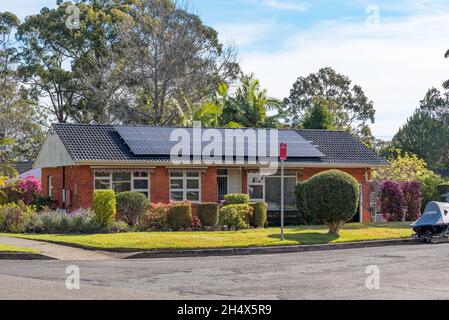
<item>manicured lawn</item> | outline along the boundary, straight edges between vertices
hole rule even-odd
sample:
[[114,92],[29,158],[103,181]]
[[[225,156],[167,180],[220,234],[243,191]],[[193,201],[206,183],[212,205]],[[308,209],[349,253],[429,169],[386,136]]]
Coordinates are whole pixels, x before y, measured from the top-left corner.
[[280,229],[276,228],[236,231],[238,232],[169,232],[135,233],[107,234],[85,235],[8,235],[15,237],[80,245],[85,247],[103,249],[127,249],[140,250],[163,249],[184,249],[217,248],[262,246],[318,244],[388,239],[409,238],[413,233],[409,223],[390,223],[386,224],[348,224],[343,228],[339,237],[328,235],[326,227],[287,227],[285,235],[286,241],[280,241]]
[[31,253],[39,253],[39,251],[34,249],[24,247],[20,247],[9,245],[0,244],[0,252],[12,252]]

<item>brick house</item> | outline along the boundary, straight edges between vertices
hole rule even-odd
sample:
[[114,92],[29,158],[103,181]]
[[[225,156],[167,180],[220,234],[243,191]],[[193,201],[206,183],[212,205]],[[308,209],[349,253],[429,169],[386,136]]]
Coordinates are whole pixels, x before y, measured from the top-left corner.
[[[91,207],[94,189],[112,189],[117,192],[134,191],[143,193],[154,203],[175,201],[214,202],[222,200],[225,194],[238,193],[248,193],[253,200],[265,200],[268,204],[272,224],[276,224],[280,206],[280,178],[278,173],[273,175],[261,175],[259,170],[262,165],[251,161],[248,153],[253,149],[253,143],[250,136],[245,140],[243,162],[234,156],[231,161],[206,161],[202,159],[185,164],[174,164],[167,150],[172,149],[175,142],[170,142],[170,132],[178,128],[160,128],[137,126],[54,124],[50,129],[33,167],[42,169],[42,187],[45,195],[53,198],[56,206],[62,209],[71,210],[82,207]],[[353,221],[370,222],[369,184],[372,170],[379,167],[388,166],[388,162],[366,147],[347,133],[342,131],[300,130],[279,130],[279,141],[289,143],[289,157],[285,164],[285,210],[293,215],[296,211],[295,204],[294,188],[298,181],[303,181],[320,172],[331,169],[338,169],[349,173],[359,181],[362,188],[360,209]],[[223,134],[232,129],[212,129]],[[192,132],[192,128],[183,128],[189,132]],[[253,130],[258,134],[261,130]]]

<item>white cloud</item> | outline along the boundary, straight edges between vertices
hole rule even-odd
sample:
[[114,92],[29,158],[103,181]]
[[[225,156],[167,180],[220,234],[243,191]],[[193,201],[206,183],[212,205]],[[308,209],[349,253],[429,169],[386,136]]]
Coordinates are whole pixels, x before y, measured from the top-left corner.
[[262,0],[262,5],[275,9],[282,10],[295,11],[302,12],[307,10],[307,6],[304,4],[297,1],[288,0]]
[[275,25],[272,21],[265,21],[267,22],[253,23],[233,23],[217,25],[216,24],[215,29],[219,30],[219,37],[221,42],[226,43],[234,43],[237,47],[241,47],[250,45],[256,42],[264,37]]
[[331,66],[338,72],[348,75],[356,84],[360,84],[369,98],[373,100],[377,111],[375,124],[372,129],[377,137],[392,137],[419,104],[428,89],[434,86],[439,87],[444,80],[449,79],[449,61],[443,58],[444,53],[449,47],[448,38],[445,32],[449,26],[449,14],[443,13],[439,15],[430,15],[398,20],[381,20],[379,27],[367,29],[364,22],[343,22],[331,21],[316,26],[288,39],[280,50],[274,53],[252,52],[241,52],[243,69],[247,72],[254,72],[261,80],[263,86],[268,88],[271,95],[281,98],[288,96],[290,88],[298,76],[306,76],[324,66]]

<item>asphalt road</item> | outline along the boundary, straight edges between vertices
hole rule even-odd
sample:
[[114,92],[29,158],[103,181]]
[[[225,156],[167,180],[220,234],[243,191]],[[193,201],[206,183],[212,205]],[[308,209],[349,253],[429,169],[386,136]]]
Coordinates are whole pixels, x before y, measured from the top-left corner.
[[[449,244],[417,245],[304,253],[250,256],[189,258],[138,260],[125,260],[89,262],[43,261],[0,261],[0,299],[218,299],[222,300],[231,299],[449,299]],[[66,289],[66,268],[70,265],[78,266],[80,271],[80,290],[70,290]],[[367,289],[366,284],[367,278],[374,273],[366,274],[368,266],[373,266],[368,271],[379,270],[379,282],[368,282],[372,285],[379,283],[379,289]],[[370,279],[376,279],[374,274]]]

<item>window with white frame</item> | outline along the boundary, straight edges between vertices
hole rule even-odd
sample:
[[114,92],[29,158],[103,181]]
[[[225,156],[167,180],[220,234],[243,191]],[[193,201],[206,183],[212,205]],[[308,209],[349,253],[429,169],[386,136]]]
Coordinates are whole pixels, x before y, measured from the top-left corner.
[[48,179],[48,196],[49,198],[53,198],[53,176],[49,176]]
[[94,179],[94,190],[113,190],[117,193],[131,191],[143,193],[149,200],[150,196],[150,190],[149,175],[147,171],[122,172],[118,171],[116,172],[110,171],[112,172],[95,172]]
[[[248,173],[248,191],[251,201],[257,201],[264,200],[268,205],[268,210],[279,210],[281,205],[281,178],[279,175],[267,176],[262,176],[257,173]],[[297,183],[297,177],[294,175],[285,175],[284,180],[284,207],[288,210],[296,210],[295,195],[294,189]]]
[[170,200],[179,202],[183,201],[200,202],[201,200],[201,194],[200,190],[201,184],[200,177],[200,173],[196,172],[171,172],[170,175]]

